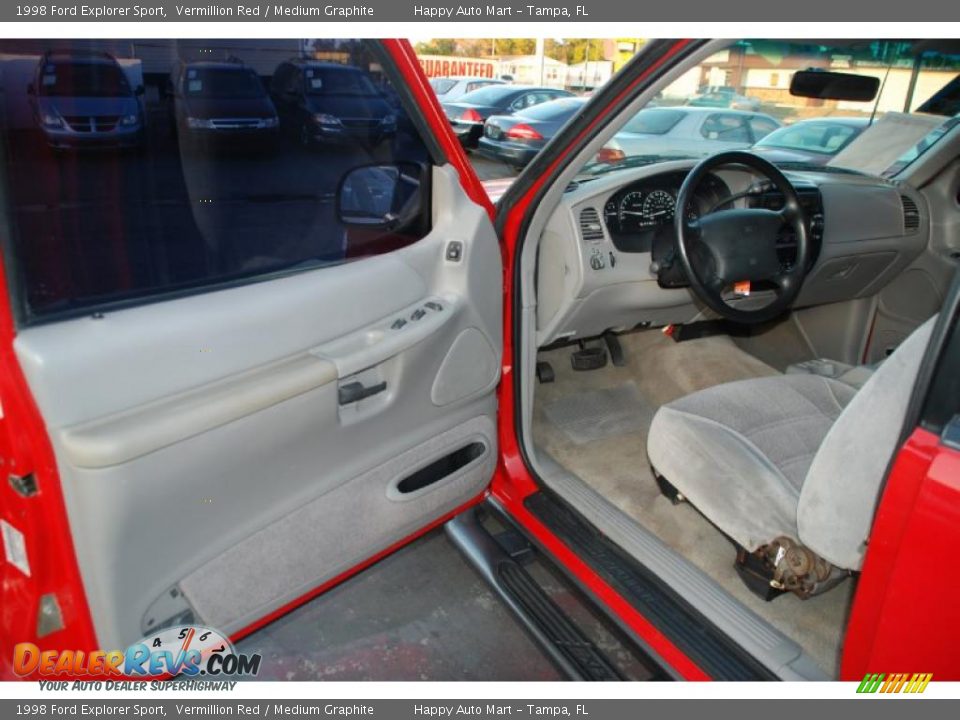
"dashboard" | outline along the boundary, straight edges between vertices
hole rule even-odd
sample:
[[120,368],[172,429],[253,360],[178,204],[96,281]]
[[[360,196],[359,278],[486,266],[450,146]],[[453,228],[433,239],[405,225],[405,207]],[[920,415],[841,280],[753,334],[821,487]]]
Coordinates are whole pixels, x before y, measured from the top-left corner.
[[[689,290],[687,280],[673,259],[677,194],[694,161],[681,160],[623,169],[572,182],[546,223],[538,247],[536,279],[537,345],[597,336],[605,332],[689,322],[714,317]],[[795,307],[843,301],[875,293],[924,250],[930,228],[922,197],[912,189],[881,178],[838,172],[787,173],[800,198],[811,244],[808,273]],[[784,204],[782,195],[746,168],[730,167],[708,174],[683,212],[691,218],[730,208],[762,207],[776,210]],[[795,261],[796,240],[786,225],[777,240],[777,253],[784,270]],[[761,283],[747,296],[729,296],[730,305],[746,308],[767,304],[772,296]]]

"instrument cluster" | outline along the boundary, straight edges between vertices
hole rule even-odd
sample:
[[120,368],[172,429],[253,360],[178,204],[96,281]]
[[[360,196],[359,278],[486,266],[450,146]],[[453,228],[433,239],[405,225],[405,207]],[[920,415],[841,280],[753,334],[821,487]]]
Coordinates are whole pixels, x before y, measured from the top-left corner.
[[[626,186],[609,197],[604,205],[603,218],[607,229],[616,247],[625,252],[644,252],[650,250],[654,236],[672,229],[677,210],[676,199],[686,173],[678,172],[659,175]],[[695,219],[718,200],[730,194],[725,182],[712,175],[705,179],[698,190],[696,199],[688,205],[684,212],[689,219]]]

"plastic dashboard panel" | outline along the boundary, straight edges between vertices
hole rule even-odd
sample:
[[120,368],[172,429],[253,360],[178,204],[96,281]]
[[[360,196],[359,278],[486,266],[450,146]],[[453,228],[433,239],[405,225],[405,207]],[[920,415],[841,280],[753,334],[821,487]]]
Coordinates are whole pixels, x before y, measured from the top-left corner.
[[[711,316],[687,288],[661,288],[651,267],[652,255],[644,246],[637,252],[623,252],[602,217],[608,199],[620,196],[633,185],[690,170],[693,161],[675,161],[614,173],[581,183],[568,192],[550,218],[541,237],[537,283],[537,343],[540,347],[562,340],[597,336],[608,330],[623,331],[639,326],[689,322]],[[877,292],[924,250],[930,226],[921,196],[913,191],[876,178],[846,174],[818,172],[792,175],[802,194],[819,190],[824,215],[822,239],[815,248],[816,258],[795,307],[819,305],[862,297]],[[716,173],[735,195],[753,183],[752,174],[731,168]],[[917,228],[905,227],[902,195],[916,202],[921,218]],[[581,212],[592,207],[601,230],[585,240],[582,235]],[[736,301],[743,305],[765,303],[764,292]],[[871,216],[868,222],[857,221],[864,216]]]

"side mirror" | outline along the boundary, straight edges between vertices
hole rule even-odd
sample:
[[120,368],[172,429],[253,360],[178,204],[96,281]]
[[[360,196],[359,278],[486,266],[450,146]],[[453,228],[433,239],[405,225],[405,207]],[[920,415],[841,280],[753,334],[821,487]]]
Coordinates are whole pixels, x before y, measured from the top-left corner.
[[35,95],[35,88],[33,84],[34,83],[29,83],[26,90],[27,94],[31,96]]
[[816,70],[805,70],[794,73],[791,81],[790,94],[794,96],[811,98],[869,102],[875,99],[880,85],[879,78],[846,73]]
[[423,180],[426,174],[423,167],[415,163],[362,165],[351,170],[341,179],[336,196],[336,210],[339,221],[346,226],[359,228],[392,230],[405,227],[421,218],[427,196]]

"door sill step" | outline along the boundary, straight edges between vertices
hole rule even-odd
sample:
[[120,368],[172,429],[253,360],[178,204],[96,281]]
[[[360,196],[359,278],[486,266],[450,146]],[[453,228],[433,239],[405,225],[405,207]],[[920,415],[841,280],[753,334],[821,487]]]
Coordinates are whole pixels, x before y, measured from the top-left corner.
[[510,552],[482,525],[474,508],[448,522],[445,527],[448,537],[514,613],[531,636],[564,674],[574,680],[623,680],[623,676],[604,654],[579,628],[564,610],[560,608],[538,584],[519,560],[536,551],[530,546],[512,548]]

